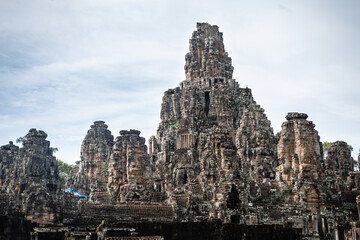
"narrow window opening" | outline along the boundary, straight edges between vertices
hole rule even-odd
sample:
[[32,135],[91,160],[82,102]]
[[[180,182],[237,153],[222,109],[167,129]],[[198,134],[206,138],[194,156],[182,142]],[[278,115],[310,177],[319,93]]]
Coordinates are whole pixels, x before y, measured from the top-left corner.
[[187,177],[188,179],[187,175],[186,170],[183,178],[183,184],[186,184],[187,182]]
[[240,223],[240,215],[231,215],[231,223]]
[[210,96],[209,92],[205,92],[205,112],[206,116],[208,116],[210,103]]
[[234,209],[240,208],[241,202],[239,198],[239,194],[235,187],[233,186],[230,193],[229,193],[227,201],[227,208]]

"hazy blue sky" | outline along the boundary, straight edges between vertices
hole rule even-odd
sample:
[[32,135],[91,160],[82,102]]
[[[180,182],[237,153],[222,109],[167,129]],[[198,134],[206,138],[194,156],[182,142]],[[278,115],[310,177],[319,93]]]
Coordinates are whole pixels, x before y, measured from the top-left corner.
[[354,147],[353,157],[357,156],[360,146],[360,0],[262,0],[207,1],[137,0],[110,1],[82,0],[0,0],[0,145],[4,145],[27,133],[31,127],[46,131],[52,146],[60,148],[57,157],[71,164],[80,158],[80,148],[82,140],[93,121],[104,120],[115,137],[120,130],[133,128],[141,130],[143,136],[147,138],[155,134],[159,122],[161,100],[164,90],[176,87],[185,77],[183,68],[191,34],[196,29],[196,22],[207,22],[218,26],[224,34],[225,48],[234,62],[234,77],[243,87],[247,86],[252,89],[255,100],[263,107],[274,128],[274,133],[278,132],[287,113],[292,111],[305,112],[315,124],[322,141],[344,140]]

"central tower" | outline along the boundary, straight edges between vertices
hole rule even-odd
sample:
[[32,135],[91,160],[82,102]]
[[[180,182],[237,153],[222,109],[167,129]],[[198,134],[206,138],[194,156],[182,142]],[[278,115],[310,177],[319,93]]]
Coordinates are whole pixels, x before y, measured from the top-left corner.
[[[247,186],[243,184],[248,177],[262,181],[267,178],[274,178],[272,163],[275,146],[274,135],[262,108],[254,102],[250,88],[240,88],[238,83],[232,77],[233,69],[230,58],[225,50],[222,35],[217,26],[213,26],[207,23],[197,23],[197,30],[193,32],[190,42],[189,53],[185,54],[185,72],[186,78],[176,89],[170,89],[164,93],[161,109],[161,121],[158,128],[156,137],[152,137],[149,142],[153,169],[152,180],[155,189],[176,207],[178,219],[190,219],[193,213],[200,219],[219,219],[230,218],[231,214],[226,213],[226,211],[238,212],[244,206],[248,205]],[[263,170],[257,172],[256,167]]]

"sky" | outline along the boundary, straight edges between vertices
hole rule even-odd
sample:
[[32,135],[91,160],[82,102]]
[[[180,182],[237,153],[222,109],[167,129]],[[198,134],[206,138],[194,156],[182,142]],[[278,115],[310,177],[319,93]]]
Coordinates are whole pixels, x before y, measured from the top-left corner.
[[234,70],[233,78],[243,87],[251,87],[255,101],[264,108],[275,132],[279,132],[288,112],[303,112],[309,115],[308,120],[313,121],[323,142],[342,140],[353,146],[353,157],[357,158],[360,147],[360,13],[360,0],[226,0],[222,1],[206,0],[109,0],[105,1],[99,0],[0,0],[0,146],[27,134],[30,128],[46,131],[51,146],[59,149],[55,156],[69,164],[79,160],[81,143],[92,123],[97,120],[104,120],[115,138],[121,129],[138,129],[146,139],[155,134],[160,120],[160,109],[163,92],[170,88],[175,88],[185,79],[184,66],[190,38],[198,22],[206,22],[218,26],[223,35],[225,48],[233,62]]

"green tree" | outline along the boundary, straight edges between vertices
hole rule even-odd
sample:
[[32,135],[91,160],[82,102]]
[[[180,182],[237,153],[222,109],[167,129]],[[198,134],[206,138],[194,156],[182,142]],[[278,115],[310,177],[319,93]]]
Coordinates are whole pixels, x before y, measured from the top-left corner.
[[20,137],[16,139],[16,143],[21,143],[26,140],[27,140],[26,136],[22,136],[24,137]]
[[59,159],[57,159],[57,164],[59,173],[59,177],[61,184],[61,186],[63,189],[66,188],[67,183],[70,173],[73,168],[73,166],[64,162]]
[[58,148],[56,147],[49,147],[49,150],[51,154],[53,154],[57,152],[58,152]]
[[[323,146],[323,150],[327,155],[327,153],[330,148],[332,144],[332,142],[325,142],[321,145]],[[349,145],[347,145],[350,151],[353,151],[353,147],[352,146],[348,144]]]
[[[16,139],[16,143],[18,143],[18,144],[23,142],[28,139],[26,137],[26,136],[22,136],[24,137],[20,137]],[[54,154],[54,153],[58,152],[58,148],[56,147],[49,147],[50,154]]]
[[330,148],[332,143],[330,142],[325,142],[321,145],[323,146],[323,150],[324,152],[328,152],[328,151]]

